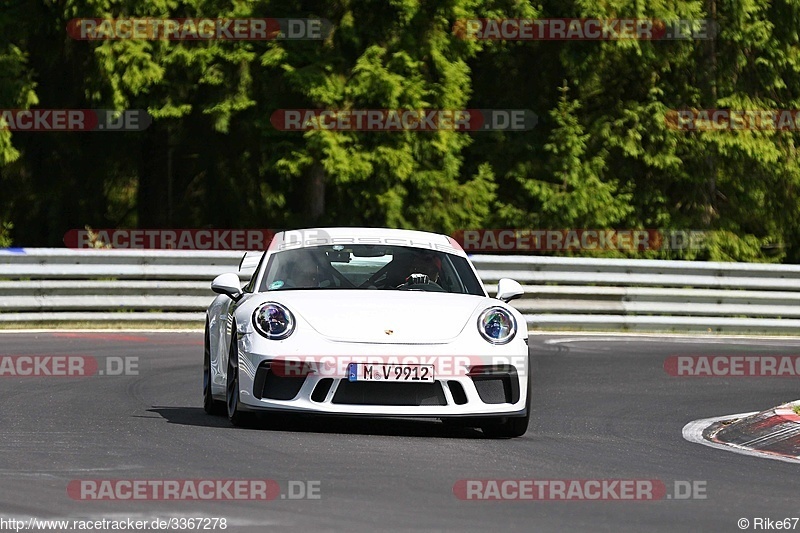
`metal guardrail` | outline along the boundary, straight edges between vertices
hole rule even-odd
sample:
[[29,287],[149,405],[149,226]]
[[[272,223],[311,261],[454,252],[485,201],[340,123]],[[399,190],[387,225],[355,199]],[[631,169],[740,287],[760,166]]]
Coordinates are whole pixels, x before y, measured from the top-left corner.
[[[486,255],[471,257],[491,294],[496,290],[496,282],[503,277],[514,278],[525,286],[525,297],[512,303],[525,314],[529,329],[549,329],[738,332],[800,334],[800,266],[736,263]],[[226,251],[0,249],[0,323],[81,321],[86,322],[195,322],[202,326],[203,312],[214,296],[208,285],[217,274],[238,270],[243,253]],[[241,272],[242,279],[249,277],[249,271]],[[251,259],[245,266],[255,267]]]
[[23,249],[0,250],[0,323],[59,322],[140,322],[153,323],[196,322],[202,328],[205,309],[216,295],[210,290],[210,281],[219,274],[238,270],[244,252],[217,251]]

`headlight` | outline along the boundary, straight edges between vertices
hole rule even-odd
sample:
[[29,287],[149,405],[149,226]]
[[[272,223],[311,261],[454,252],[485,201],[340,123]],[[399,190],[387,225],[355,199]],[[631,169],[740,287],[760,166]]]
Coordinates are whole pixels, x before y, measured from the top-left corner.
[[482,336],[489,342],[495,344],[505,344],[509,342],[514,338],[516,331],[516,322],[513,316],[507,311],[500,307],[492,307],[484,311],[480,316],[478,320],[478,329]]
[[253,316],[253,323],[256,330],[265,337],[272,340],[279,340],[287,338],[293,331],[295,324],[295,319],[289,310],[279,304],[270,302],[262,305],[255,310]]

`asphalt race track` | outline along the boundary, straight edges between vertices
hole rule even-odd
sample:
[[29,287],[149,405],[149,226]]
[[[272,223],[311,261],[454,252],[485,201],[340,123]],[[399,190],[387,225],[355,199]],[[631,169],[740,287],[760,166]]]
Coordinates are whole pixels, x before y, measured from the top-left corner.
[[[488,440],[477,430],[452,428],[435,421],[391,420],[374,421],[326,418],[265,420],[255,429],[233,429],[225,418],[206,416],[201,407],[202,333],[9,333],[0,335],[0,355],[91,356],[105,373],[82,377],[0,377],[0,514],[1,518],[140,519],[195,517],[226,517],[227,531],[426,530],[475,531],[736,531],[739,518],[766,518],[775,520],[800,516],[800,471],[796,465],[717,450],[683,440],[682,426],[695,419],[760,410],[800,398],[798,378],[689,378],[668,376],[663,365],[669,355],[799,354],[800,339],[765,339],[533,335],[529,341],[535,364],[532,424],[526,436],[512,440]],[[672,497],[651,501],[462,501],[453,492],[458,481],[488,479],[587,480],[661,480]],[[119,480],[264,479],[276,481],[281,493],[274,500],[183,501],[143,500],[85,501],[66,490],[82,480]],[[680,499],[674,482],[693,482],[702,498]],[[292,499],[311,489],[317,499]]]

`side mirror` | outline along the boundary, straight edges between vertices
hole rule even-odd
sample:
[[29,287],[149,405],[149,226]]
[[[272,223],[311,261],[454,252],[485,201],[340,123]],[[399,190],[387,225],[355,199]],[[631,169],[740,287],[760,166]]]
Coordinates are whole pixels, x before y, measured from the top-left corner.
[[514,299],[519,298],[524,294],[524,289],[518,282],[509,278],[501,278],[498,283],[498,288],[496,298],[504,302],[508,302]]
[[225,273],[218,276],[212,281],[211,286],[212,291],[219,294],[225,294],[235,301],[241,297],[242,293],[240,280],[238,275],[234,273]]

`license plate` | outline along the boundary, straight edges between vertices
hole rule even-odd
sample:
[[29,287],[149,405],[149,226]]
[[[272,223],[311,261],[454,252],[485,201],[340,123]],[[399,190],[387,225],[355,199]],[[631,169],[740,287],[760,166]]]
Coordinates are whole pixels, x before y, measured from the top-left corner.
[[349,381],[370,381],[393,382],[419,382],[434,383],[434,365],[412,364],[380,364],[358,363],[350,363],[348,366],[348,377]]

